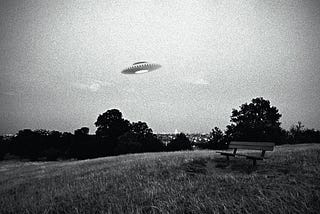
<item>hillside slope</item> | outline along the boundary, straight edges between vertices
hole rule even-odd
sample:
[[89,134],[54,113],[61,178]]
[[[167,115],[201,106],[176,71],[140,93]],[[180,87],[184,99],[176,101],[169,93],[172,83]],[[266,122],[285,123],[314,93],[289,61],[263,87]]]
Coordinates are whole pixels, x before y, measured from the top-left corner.
[[320,208],[320,145],[314,144],[305,145],[285,146],[276,147],[275,151],[266,153],[268,159],[262,162],[258,162],[258,166],[254,169],[250,161],[238,158],[231,160],[230,165],[226,166],[225,159],[213,151],[201,151],[137,154],[78,161],[48,162],[0,162],[0,213],[237,213],[241,212],[256,213],[316,213]]

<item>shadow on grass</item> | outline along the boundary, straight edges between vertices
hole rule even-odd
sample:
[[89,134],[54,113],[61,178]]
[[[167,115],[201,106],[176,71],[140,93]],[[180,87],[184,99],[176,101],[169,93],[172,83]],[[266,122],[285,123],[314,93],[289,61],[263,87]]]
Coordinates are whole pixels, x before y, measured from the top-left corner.
[[198,158],[200,159],[193,159],[193,160],[182,164],[181,166],[182,170],[184,170],[188,175],[205,174],[209,171],[207,169],[208,159],[202,158]]
[[259,169],[259,165],[253,166],[252,162],[245,159],[237,158],[239,159],[232,159],[228,161],[224,158],[197,158],[199,159],[194,159],[181,165],[181,169],[185,171],[188,175],[204,174],[213,173],[227,173],[234,172],[232,173],[250,174],[254,172],[257,172],[257,169]]
[[243,158],[233,158],[228,161],[226,158],[222,157],[220,158],[215,158],[211,160],[214,165],[216,169],[219,169],[225,172],[234,172],[244,174],[250,174],[254,172],[256,172],[259,167],[259,163],[255,167],[252,163],[252,161],[247,160]]

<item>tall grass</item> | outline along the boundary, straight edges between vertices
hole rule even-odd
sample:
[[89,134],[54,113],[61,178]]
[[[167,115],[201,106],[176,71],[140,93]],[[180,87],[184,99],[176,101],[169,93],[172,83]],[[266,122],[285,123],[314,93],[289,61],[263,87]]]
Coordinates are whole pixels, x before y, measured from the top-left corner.
[[287,146],[277,147],[274,152],[267,153],[268,159],[262,162],[258,162],[258,166],[254,169],[251,162],[244,159],[233,159],[227,166],[224,158],[212,151],[201,151],[141,154],[102,158],[90,160],[76,161],[36,163],[30,162],[0,162],[0,213],[240,213],[317,213],[320,207],[320,145],[309,145],[291,147]]

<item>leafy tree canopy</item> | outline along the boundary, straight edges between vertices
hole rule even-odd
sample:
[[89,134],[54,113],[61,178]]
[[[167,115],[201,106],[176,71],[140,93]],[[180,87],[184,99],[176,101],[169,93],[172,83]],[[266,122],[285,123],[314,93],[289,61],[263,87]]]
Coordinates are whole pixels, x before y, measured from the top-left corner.
[[88,135],[89,133],[89,128],[87,127],[83,127],[74,131],[74,135],[79,136]]
[[97,126],[96,134],[97,136],[102,137],[107,137],[112,139],[116,139],[120,136],[124,134],[126,132],[130,130],[130,122],[122,117],[122,113],[117,109],[111,109],[100,115],[99,115],[96,122],[95,123],[96,128]]
[[237,140],[248,140],[271,141],[276,141],[279,137],[281,129],[279,120],[281,116],[276,107],[270,105],[270,101],[266,100],[261,97],[253,99],[252,98],[252,102],[248,104],[246,103],[240,106],[240,110],[233,109],[230,122],[232,122],[232,124],[228,126],[226,133],[229,138]]
[[117,154],[131,153],[142,152],[153,152],[162,151],[164,150],[164,146],[163,144],[157,137],[153,132],[151,128],[148,127],[147,123],[139,121],[131,123],[130,131],[127,132],[123,135],[119,137],[119,141],[116,147],[115,152]]
[[224,139],[224,134],[221,129],[217,128],[219,127],[214,127],[210,133],[210,141],[213,143],[219,143],[223,141]]
[[153,134],[153,133],[152,129],[148,127],[147,123],[139,121],[137,122],[132,122],[131,127],[131,132],[135,134],[138,134],[144,136],[151,134]]

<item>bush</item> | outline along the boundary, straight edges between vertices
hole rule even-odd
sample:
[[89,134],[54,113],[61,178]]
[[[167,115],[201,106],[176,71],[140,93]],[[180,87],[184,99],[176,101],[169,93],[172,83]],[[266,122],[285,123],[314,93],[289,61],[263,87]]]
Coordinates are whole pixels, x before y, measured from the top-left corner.
[[179,133],[181,134],[177,134],[175,138],[167,145],[167,150],[170,151],[188,150],[192,150],[192,145],[190,141],[186,136],[184,133]]

